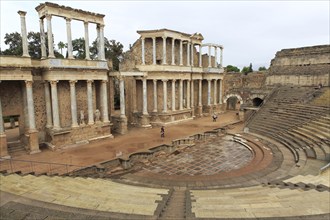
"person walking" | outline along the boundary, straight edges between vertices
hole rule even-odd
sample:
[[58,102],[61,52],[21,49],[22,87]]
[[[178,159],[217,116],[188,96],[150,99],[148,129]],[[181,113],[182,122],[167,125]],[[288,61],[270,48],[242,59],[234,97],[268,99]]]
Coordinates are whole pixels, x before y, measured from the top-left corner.
[[165,131],[164,126],[162,126],[160,131],[161,137],[162,138],[166,137],[165,136]]

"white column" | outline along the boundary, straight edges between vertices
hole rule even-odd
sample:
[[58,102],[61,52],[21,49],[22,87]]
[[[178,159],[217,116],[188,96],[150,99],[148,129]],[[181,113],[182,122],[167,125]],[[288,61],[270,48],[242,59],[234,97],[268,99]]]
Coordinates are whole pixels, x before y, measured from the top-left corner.
[[157,112],[157,81],[155,78],[153,81],[153,88],[154,92],[153,96],[154,106],[153,112]]
[[190,66],[190,44],[191,43],[187,42],[187,66]]
[[191,80],[190,84],[191,82],[191,86],[190,93],[191,95],[191,107],[194,108],[194,80]]
[[99,25],[100,33],[100,59],[104,61],[105,61],[105,47],[104,32],[104,25],[102,24]]
[[190,87],[190,80],[187,80],[187,90],[186,88],[187,96],[187,102],[186,100],[187,104],[187,109],[190,109],[190,92],[191,94]]
[[18,11],[19,16],[20,14],[21,26],[22,42],[22,46],[23,52],[22,56],[25,57],[30,57],[28,50],[28,43],[27,36],[26,23],[25,16],[27,12],[23,11]]
[[191,43],[191,66],[194,66],[194,45],[195,44]]
[[199,67],[202,67],[202,45],[199,45]]
[[175,81],[177,80],[173,79],[172,82],[172,111],[175,111],[176,109],[175,94]]
[[163,82],[163,113],[166,113],[167,111],[167,80],[162,80]]
[[166,59],[167,59],[166,56],[166,37],[162,37],[163,39],[163,60],[162,64],[167,64]]
[[215,56],[214,61],[215,59],[214,64],[214,68],[217,68],[217,46],[214,46],[215,52],[214,58]]
[[45,37],[44,26],[44,22],[43,18],[40,18],[39,20],[40,28],[40,32],[41,48],[41,57],[42,59],[46,59],[47,55],[46,54],[46,44]]
[[76,98],[76,94],[75,83],[78,81],[72,80],[69,81],[70,87],[70,91],[71,107],[71,112],[72,122],[71,126],[74,127],[79,127],[77,121],[77,107]]
[[89,42],[89,37],[88,24],[89,24],[88,22],[84,22],[84,26],[85,42],[85,58],[86,60],[90,60]]
[[184,65],[183,64],[183,42],[184,41],[180,40],[180,60],[179,58],[180,66]]
[[125,92],[124,94],[125,88],[124,81],[122,77],[121,76],[119,80],[120,84],[120,116],[122,117],[126,117],[125,112],[126,112],[125,107]]
[[217,104],[216,99],[217,101],[217,79],[215,79],[214,82],[214,100],[213,101],[215,102],[213,102],[215,106]]
[[87,95],[88,111],[88,124],[90,125],[94,124],[94,120],[93,107],[93,97],[92,86],[93,80],[87,80]]
[[71,25],[71,20],[70,18],[66,18],[66,22],[67,38],[67,45],[68,59],[73,59],[73,51],[72,40]]
[[107,85],[108,81],[106,80],[102,80],[101,82],[102,98],[101,96],[102,106],[103,122],[106,123],[110,122],[109,121],[108,110],[108,100],[107,95],[108,97],[107,89]]
[[207,82],[208,82],[208,86],[207,99],[207,105],[210,106],[211,104],[211,80],[208,79]]
[[141,56],[142,60],[142,65],[145,65],[145,39],[143,36],[141,39],[141,47],[142,51],[140,52],[142,52],[141,54],[142,58]]
[[183,81],[184,80],[180,79],[179,84],[179,110],[183,110]]
[[209,68],[212,67],[211,62],[211,46],[208,46],[208,66]]
[[143,98],[143,115],[148,115],[147,104],[147,79],[145,78],[143,78],[142,81]]
[[1,100],[1,96],[0,99],[0,135],[5,135],[4,124],[2,112]]
[[219,82],[219,104],[222,104],[222,81],[224,81],[220,79]]
[[153,64],[156,65],[156,37],[152,37],[153,43]]
[[221,46],[220,51],[220,65],[222,68],[223,64],[223,49]]
[[53,44],[53,39],[52,26],[51,21],[52,15],[46,15],[47,23],[47,28],[48,44],[48,49],[49,53],[48,57],[53,58],[55,58]]
[[202,79],[200,79],[199,82],[199,96],[198,105],[201,106],[202,106]]
[[96,25],[97,37],[97,49],[98,55],[97,53],[98,59],[99,60],[101,60],[101,47],[100,32],[100,25],[98,24]]
[[53,129],[60,129],[60,125],[59,110],[58,100],[57,89],[57,85],[58,81],[50,81],[51,87],[52,106],[53,120]]
[[46,127],[48,128],[52,127],[52,108],[50,95],[49,84],[46,80],[44,83],[45,94],[46,110],[46,120],[47,118]]
[[175,40],[176,39],[172,38],[172,63],[170,64],[175,65]]
[[132,86],[133,96],[132,100],[133,104],[133,113],[136,113],[137,111],[137,104],[136,100],[137,94],[136,85],[136,81],[135,77],[133,77]]

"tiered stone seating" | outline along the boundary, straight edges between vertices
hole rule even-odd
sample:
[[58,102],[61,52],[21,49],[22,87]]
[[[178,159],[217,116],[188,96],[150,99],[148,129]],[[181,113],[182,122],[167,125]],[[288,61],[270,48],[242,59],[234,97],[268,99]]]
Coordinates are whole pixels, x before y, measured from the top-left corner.
[[297,184],[298,183],[312,184],[317,186],[318,185],[323,185],[329,188],[330,188],[330,169],[328,169],[321,174],[316,176],[314,175],[298,175],[291,178],[285,180],[284,182],[289,183]]
[[103,179],[60,177],[56,176],[52,177],[46,176],[40,176],[38,177],[31,175],[22,176],[15,174],[9,175],[1,175],[0,182],[1,191],[10,193],[34,200],[72,207],[102,211],[148,216],[153,216],[156,210],[158,205],[157,201],[162,201],[162,195],[168,194],[168,190],[164,189],[150,188],[125,185],[108,180]]
[[306,191],[274,188],[258,186],[251,187],[230,189],[206,190],[191,190],[192,200],[192,211],[197,218],[221,218],[225,219],[232,218],[247,218],[286,217],[295,217],[302,216],[306,217],[314,215],[313,217],[308,219],[317,219],[315,215],[323,215],[328,216],[330,212],[330,199],[328,191],[320,192],[313,190]]

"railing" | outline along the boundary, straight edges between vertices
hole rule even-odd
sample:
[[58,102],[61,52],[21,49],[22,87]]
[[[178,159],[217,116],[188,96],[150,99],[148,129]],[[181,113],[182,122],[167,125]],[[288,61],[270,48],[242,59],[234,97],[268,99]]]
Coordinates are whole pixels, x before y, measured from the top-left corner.
[[5,171],[7,173],[12,173],[19,172],[24,173],[45,174],[50,175],[57,174],[62,175],[83,168],[82,166],[73,165],[69,164],[54,163],[46,162],[33,161],[14,159],[1,159],[0,164],[0,169],[1,171]]
[[329,163],[324,166],[320,168],[320,172],[319,173],[321,174],[329,168],[330,168],[330,163]]

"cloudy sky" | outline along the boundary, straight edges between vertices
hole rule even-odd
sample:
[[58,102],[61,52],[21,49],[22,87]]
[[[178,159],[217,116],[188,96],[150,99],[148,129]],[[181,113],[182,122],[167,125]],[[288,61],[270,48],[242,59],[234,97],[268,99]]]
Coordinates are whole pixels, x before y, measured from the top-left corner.
[[[167,28],[191,34],[198,32],[202,33],[204,37],[204,43],[216,43],[224,46],[224,65],[247,66],[252,62],[254,69],[260,66],[268,67],[276,52],[282,49],[325,44],[329,44],[330,10],[330,1],[218,1],[122,1],[112,1],[108,0],[98,1],[80,1],[76,0],[66,1],[55,1],[47,0],[55,3],[97,13],[105,14],[105,36],[109,39],[114,39],[124,45],[126,51],[138,38],[137,30],[143,30]],[[20,19],[17,10],[27,11],[27,31],[40,32],[38,17],[35,9],[42,1],[27,0],[23,1],[9,0],[0,0],[1,5],[1,48],[5,49],[4,39],[5,33],[20,32]],[[56,44],[60,41],[66,42],[66,27],[64,18],[53,17],[52,22],[54,35]],[[72,26],[73,39],[85,36],[83,22],[73,21]],[[96,26],[89,24],[90,39],[96,39]]]

